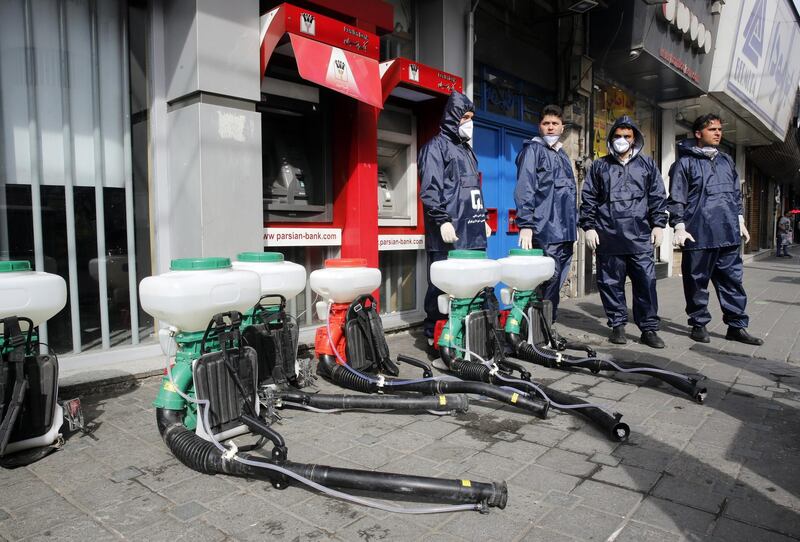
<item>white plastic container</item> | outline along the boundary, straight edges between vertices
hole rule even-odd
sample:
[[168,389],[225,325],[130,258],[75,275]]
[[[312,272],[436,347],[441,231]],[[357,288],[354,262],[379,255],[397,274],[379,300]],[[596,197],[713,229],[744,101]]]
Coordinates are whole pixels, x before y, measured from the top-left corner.
[[275,252],[245,252],[238,255],[237,260],[231,264],[234,269],[250,270],[259,274],[261,283],[261,295],[282,295],[286,300],[290,300],[306,288],[306,272],[305,268],[293,262],[285,261],[283,254]]
[[[65,306],[67,298],[67,288],[64,279],[58,275],[42,272],[32,271],[29,261],[0,261],[0,319],[11,316],[30,318],[35,327],[51,318]],[[27,326],[24,322],[20,322],[22,330],[27,330]]]
[[330,259],[325,261],[325,268],[313,271],[309,278],[311,288],[326,301],[332,301],[336,303],[349,303],[360,295],[370,294],[380,286],[381,280],[381,273],[379,269],[366,267],[366,259],[356,258],[350,259]]
[[518,290],[533,290],[542,283],[552,277],[555,271],[555,261],[551,258],[543,255],[542,251],[537,249],[530,250],[512,249],[507,257],[497,260],[502,269],[501,280],[511,288]]
[[501,267],[499,263],[486,257],[486,251],[468,250],[453,250],[448,253],[448,259],[435,262],[431,265],[430,274],[432,283],[447,294],[456,298],[470,298],[486,287],[493,287],[500,281]]
[[217,313],[231,311],[244,312],[258,302],[261,294],[261,282],[258,274],[248,270],[233,270],[229,258],[173,259],[169,272],[157,276],[147,277],[140,282],[139,293],[143,309],[152,316],[170,324],[183,332],[193,332],[205,330],[211,317]]

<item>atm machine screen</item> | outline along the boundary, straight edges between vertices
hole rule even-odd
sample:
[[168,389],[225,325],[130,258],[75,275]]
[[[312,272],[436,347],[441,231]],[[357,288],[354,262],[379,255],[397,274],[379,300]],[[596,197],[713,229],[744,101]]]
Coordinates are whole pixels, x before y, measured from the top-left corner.
[[331,221],[331,173],[327,116],[323,102],[310,102],[279,96],[267,95],[258,108],[262,115],[263,184],[265,220],[272,222],[289,221]]

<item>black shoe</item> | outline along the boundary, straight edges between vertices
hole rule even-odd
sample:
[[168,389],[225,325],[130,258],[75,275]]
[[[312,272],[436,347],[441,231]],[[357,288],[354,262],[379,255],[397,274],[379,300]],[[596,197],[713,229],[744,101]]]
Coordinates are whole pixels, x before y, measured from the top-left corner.
[[763,339],[755,337],[749,334],[745,328],[735,328],[729,326],[725,338],[728,340],[737,341],[746,344],[758,346],[763,345]]
[[693,326],[689,337],[698,342],[705,343],[710,343],[710,338],[705,326]]
[[625,325],[620,325],[612,328],[612,332],[608,339],[610,343],[623,345],[627,343],[627,339],[625,335]]
[[665,344],[662,339],[658,336],[656,331],[651,330],[642,332],[640,342],[652,348],[661,349],[665,347]]

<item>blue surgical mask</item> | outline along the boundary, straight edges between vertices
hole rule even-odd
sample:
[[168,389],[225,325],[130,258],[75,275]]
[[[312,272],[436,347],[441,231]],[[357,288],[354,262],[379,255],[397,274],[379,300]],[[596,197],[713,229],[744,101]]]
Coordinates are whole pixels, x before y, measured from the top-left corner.
[[614,151],[618,154],[625,154],[631,148],[631,144],[623,137],[619,137],[610,143],[614,147]]
[[560,135],[545,135],[543,136],[542,136],[547,145],[551,147],[560,140]]

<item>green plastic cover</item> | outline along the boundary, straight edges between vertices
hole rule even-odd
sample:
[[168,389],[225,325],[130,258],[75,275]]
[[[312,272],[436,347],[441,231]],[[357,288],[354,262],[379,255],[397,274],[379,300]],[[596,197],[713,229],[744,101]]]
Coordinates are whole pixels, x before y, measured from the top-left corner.
[[229,258],[215,257],[210,257],[208,258],[189,258],[175,259],[171,261],[170,270],[176,271],[209,270],[231,268],[231,262]]

